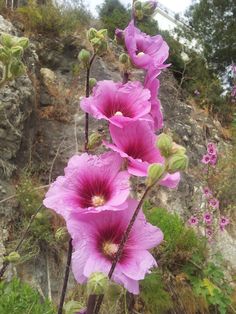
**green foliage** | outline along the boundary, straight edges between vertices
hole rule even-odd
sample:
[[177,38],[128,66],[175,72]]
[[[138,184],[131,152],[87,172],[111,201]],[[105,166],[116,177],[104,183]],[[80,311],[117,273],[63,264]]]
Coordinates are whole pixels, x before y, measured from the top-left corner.
[[40,33],[49,36],[57,36],[75,31],[88,24],[90,20],[90,14],[85,8],[82,2],[80,2],[75,6],[70,5],[68,2],[64,2],[62,6],[48,2],[43,5],[39,5],[34,1],[31,0],[26,6],[21,7],[17,10],[22,17],[23,17],[23,21],[26,26],[27,31]]
[[187,13],[190,25],[192,26],[194,30],[202,40],[202,44],[204,49],[204,54],[211,66],[218,71],[224,72],[227,66],[231,64],[236,58],[236,51],[234,45],[232,44],[236,42],[235,6],[235,0],[226,0],[222,1],[216,0],[202,0],[192,5]]
[[165,313],[173,308],[173,303],[171,299],[170,294],[165,290],[162,277],[160,273],[153,273],[151,274],[146,276],[144,280],[142,281],[141,282],[141,292],[140,296],[145,305],[145,308],[152,313],[156,313],[160,314]]
[[[104,28],[108,29],[108,35],[112,38],[114,38],[115,30],[117,28],[122,29],[126,28],[130,20],[131,15],[131,11],[123,6],[119,0],[105,0],[103,4],[98,7],[99,17],[103,24]],[[151,35],[156,35],[158,31],[158,22],[150,17],[144,17],[143,21],[137,21],[137,26],[144,32]]]
[[[53,250],[59,250],[60,246],[55,238],[52,221],[52,217],[51,213],[47,209],[43,207],[34,220],[28,232],[23,249],[21,262],[29,259],[39,253],[40,249],[48,247]],[[42,204],[42,196],[39,191],[35,189],[35,182],[28,171],[22,173],[17,188],[17,199],[19,202],[22,213],[20,217],[21,219],[16,223],[15,228],[16,240],[9,249],[9,250],[13,249],[15,244],[21,236],[23,231],[21,231],[26,229],[28,224],[31,217],[35,212],[38,207]]]
[[164,235],[164,239],[163,243],[160,247],[161,255],[164,265],[173,271],[175,267],[179,268],[179,266],[184,264],[192,257],[193,253],[199,250],[203,250],[203,240],[198,237],[192,228],[187,228],[184,223],[179,216],[175,213],[169,213],[167,210],[159,208],[154,208],[151,210],[146,212],[149,222],[161,229]]
[[23,38],[18,38],[8,34],[3,33],[0,38],[0,67],[2,71],[2,76],[0,80],[0,88],[8,82],[13,80],[17,77],[25,73],[25,67],[22,61],[24,51],[28,46],[29,42],[27,38],[21,37]]
[[52,314],[56,313],[56,312],[52,305],[49,301],[41,302],[40,295],[27,284],[25,283],[21,283],[20,280],[15,278],[11,282],[7,283],[3,282],[4,281],[0,282],[0,314],[10,314],[8,313],[17,314],[24,314],[28,313],[37,314]]
[[98,7],[99,16],[104,28],[108,29],[108,35],[112,38],[114,37],[115,29],[117,28],[124,29],[127,25],[129,22],[130,18],[130,14],[126,8],[121,4],[119,0],[105,0],[103,4],[102,5]]
[[195,254],[190,262],[185,265],[183,269],[186,273],[196,295],[202,296],[207,302],[211,306],[218,307],[219,313],[223,314],[227,313],[228,306],[232,303],[231,297],[232,289],[225,279],[224,271],[224,267],[223,260],[221,254],[215,254],[214,261],[206,261],[204,257],[199,255],[200,254]]

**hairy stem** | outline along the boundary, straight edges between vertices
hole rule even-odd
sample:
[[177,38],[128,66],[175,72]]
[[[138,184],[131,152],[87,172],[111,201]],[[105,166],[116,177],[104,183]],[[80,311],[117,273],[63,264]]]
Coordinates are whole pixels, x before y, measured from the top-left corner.
[[[19,250],[29,230],[36,216],[43,206],[43,204],[41,204],[37,209],[33,215],[32,215],[28,225],[23,234],[19,242],[14,250],[16,253]],[[0,270],[0,279],[3,276],[10,262],[8,261],[4,261],[2,268]]]
[[72,239],[70,239],[69,242],[68,246],[67,261],[66,266],[65,273],[64,277],[62,290],[60,300],[58,311],[58,314],[62,314],[65,297],[66,293],[69,276],[71,262],[72,254]]
[[[90,93],[89,78],[90,80],[90,72],[92,64],[96,56],[94,53],[90,61],[89,65],[87,69],[86,78],[86,97],[89,97]],[[88,149],[89,133],[89,114],[87,113],[85,113],[85,139],[84,148],[86,152]]]
[[[142,205],[149,191],[152,187],[153,186],[148,186],[150,187],[147,187],[142,196],[138,204],[130,221],[125,232],[119,245],[118,251],[117,252],[112,263],[110,270],[108,274],[108,278],[111,279],[115,269],[121,257],[126,243],[128,239],[133,226],[138,215],[140,211]],[[98,298],[96,305],[95,311],[88,311],[88,308],[86,314],[98,314],[104,297],[104,295],[99,295]]]

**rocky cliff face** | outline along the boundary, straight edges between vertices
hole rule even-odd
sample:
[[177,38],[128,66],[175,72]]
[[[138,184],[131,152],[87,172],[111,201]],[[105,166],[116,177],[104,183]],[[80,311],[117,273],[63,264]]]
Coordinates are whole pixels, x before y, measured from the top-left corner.
[[[36,43],[37,50],[42,68],[37,75],[40,87],[36,98],[35,82],[36,78],[35,64],[37,58],[33,52],[29,53],[31,76],[26,75],[18,79],[0,91],[0,144],[1,148],[0,163],[1,178],[0,187],[0,198],[5,198],[14,193],[14,188],[10,181],[12,177],[13,170],[18,170],[26,164],[29,156],[27,147],[31,146],[30,155],[31,161],[37,169],[40,169],[40,178],[43,183],[47,184],[49,180],[63,173],[63,169],[69,157],[77,151],[82,151],[84,135],[83,131],[84,115],[78,105],[80,96],[84,94],[84,77],[83,72],[75,82],[71,77],[71,68],[76,59],[78,51],[78,45],[67,42],[58,42],[46,49],[41,43]],[[169,129],[172,133],[176,142],[186,147],[190,160],[190,171],[183,176],[177,191],[162,190],[152,192],[151,199],[153,203],[178,212],[183,216],[187,216],[195,205],[201,203],[200,182],[194,175],[191,169],[196,169],[200,159],[204,153],[207,139],[211,139],[218,143],[220,148],[230,147],[230,142],[225,141],[220,130],[220,124],[198,111],[181,99],[181,92],[171,72],[167,70],[160,77],[161,82],[160,95],[165,117],[165,129]],[[48,269],[51,269],[51,288],[53,296],[57,295],[63,271],[63,260],[59,266],[55,257],[46,255],[39,258],[39,263],[22,266],[19,272],[23,277],[31,281],[37,281],[45,293],[47,293],[46,276]],[[99,80],[106,79],[120,80],[117,63],[110,58],[98,59],[92,70],[92,76]],[[0,202],[0,243],[7,239],[8,233],[8,227],[14,214],[16,205],[13,198],[10,202]],[[233,246],[234,238],[226,232],[219,241],[219,245],[225,257],[236,270],[236,250]],[[15,33],[16,31],[9,22],[4,21],[0,15],[0,31]],[[101,121],[91,121],[91,129],[103,132],[106,127]],[[39,100],[38,114],[35,116],[35,99]],[[0,258],[4,251],[3,244],[0,248]],[[135,71],[135,76],[141,76],[141,71]],[[138,185],[138,191],[143,187],[143,183]],[[71,90],[76,94],[71,98]],[[79,142],[77,147],[75,139]]]

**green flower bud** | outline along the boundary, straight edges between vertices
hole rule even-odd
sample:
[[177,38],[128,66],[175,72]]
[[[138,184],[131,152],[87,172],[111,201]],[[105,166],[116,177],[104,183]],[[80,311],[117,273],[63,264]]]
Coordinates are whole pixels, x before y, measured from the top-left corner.
[[92,91],[92,89],[97,83],[97,80],[94,78],[90,78],[89,81],[89,86]]
[[129,63],[129,57],[126,53],[122,53],[119,57],[119,62],[123,64],[125,64]]
[[172,148],[172,154],[185,154],[186,152],[186,151],[185,147],[182,146],[175,143],[173,143]]
[[20,255],[19,253],[14,251],[15,252],[11,252],[7,257],[6,255],[5,260],[9,262],[14,263],[18,262],[20,259]]
[[138,1],[135,1],[134,6],[135,10],[142,10],[142,2]]
[[1,42],[2,46],[7,46],[5,47],[10,48],[15,45],[14,37],[8,34],[4,33],[3,33],[0,38],[0,44]]
[[104,293],[107,289],[109,284],[109,280],[107,276],[105,274],[97,272],[93,273],[92,274],[89,278],[87,284],[87,291],[88,295],[93,294],[93,295],[97,295],[104,294]]
[[90,52],[88,50],[84,49],[82,49],[79,54],[78,57],[78,59],[82,62],[85,67],[88,67],[89,66],[90,58]]
[[71,300],[67,302],[63,305],[63,308],[65,312],[65,314],[71,314],[80,313],[78,312],[84,308],[83,304],[80,303],[80,302],[72,300]]
[[58,242],[59,241],[67,240],[68,236],[68,233],[66,227],[62,227],[58,228],[55,234],[55,238]]
[[102,141],[102,135],[98,133],[92,133],[89,137],[88,145],[88,149],[93,149],[101,145]]
[[94,28],[90,28],[87,32],[87,37],[89,41],[90,41],[97,36],[97,30]]
[[5,48],[1,47],[0,48],[0,62],[2,62],[4,64],[10,63],[9,62],[11,58],[10,54],[8,53],[7,52]]
[[143,12],[142,10],[135,10],[135,15],[138,20],[141,21],[143,18],[144,17]]
[[107,30],[108,29],[102,29],[98,31],[96,37],[98,37],[102,39],[105,39],[106,38],[108,33]]
[[16,47],[12,47],[11,50],[12,55],[16,58],[20,58],[23,54],[23,48],[20,46],[14,46]]
[[168,157],[170,156],[172,152],[172,148],[173,142],[171,137],[164,133],[163,133],[158,136],[156,144],[160,151],[162,156],[167,158]]
[[10,68],[10,72],[12,75],[13,76],[8,78],[11,79],[14,77],[20,76],[21,75],[25,73],[25,68],[24,64],[21,61],[15,60],[11,63]]
[[183,171],[187,169],[188,165],[188,157],[184,154],[175,154],[169,159],[168,164],[168,172],[170,173],[174,173],[178,171]]
[[22,47],[24,49],[28,48],[29,44],[29,39],[25,37],[21,37],[23,38],[19,38],[17,44],[18,45]]
[[35,217],[36,220],[41,220],[43,218],[43,214],[40,212],[38,212]]
[[162,176],[163,175],[165,171],[165,167],[162,164],[156,163],[152,164],[148,167],[148,174],[146,182],[146,185],[149,187],[156,183]]
[[144,15],[149,16],[153,15],[157,6],[157,2],[153,0],[149,1],[148,1],[144,3],[143,4],[143,11]]

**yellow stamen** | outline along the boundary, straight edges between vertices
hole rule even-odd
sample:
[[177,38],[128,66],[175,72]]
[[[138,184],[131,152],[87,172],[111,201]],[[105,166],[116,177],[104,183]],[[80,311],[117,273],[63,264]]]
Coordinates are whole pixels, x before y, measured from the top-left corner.
[[144,54],[144,52],[140,52],[136,55],[139,57],[143,56]]
[[118,116],[123,116],[123,113],[119,111],[118,111],[113,115]]
[[105,198],[102,196],[93,196],[92,198],[92,202],[93,206],[97,207],[100,206],[104,205],[105,203]]
[[103,253],[107,256],[112,257],[117,253],[118,249],[119,245],[118,247],[118,244],[113,243],[109,242],[104,242],[102,247]]

